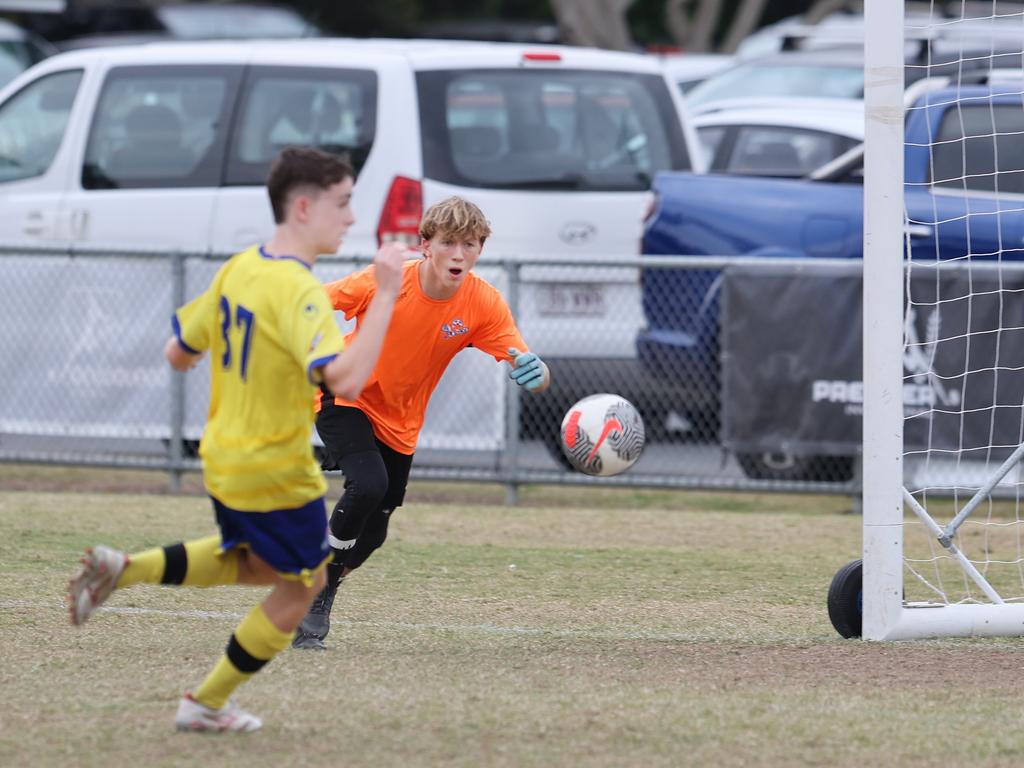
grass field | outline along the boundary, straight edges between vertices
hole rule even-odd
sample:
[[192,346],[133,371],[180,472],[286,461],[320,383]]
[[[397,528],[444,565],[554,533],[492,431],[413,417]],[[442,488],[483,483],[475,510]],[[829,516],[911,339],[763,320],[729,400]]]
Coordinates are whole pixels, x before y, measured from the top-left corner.
[[[257,734],[214,737],[176,734],[171,725],[178,696],[201,680],[259,591],[235,587],[202,591],[140,586],[114,595],[107,609],[82,629],[68,627],[60,595],[81,549],[98,541],[134,550],[211,532],[210,506],[202,497],[113,492],[117,483],[97,484],[95,472],[4,468],[0,475],[0,765],[66,766],[171,765],[574,766],[1018,766],[1024,757],[1020,640],[1012,639],[873,644],[839,639],[828,622],[824,602],[831,574],[860,551],[860,518],[849,514],[849,498],[525,488],[520,509],[500,507],[501,490],[415,485],[393,521],[390,542],[341,589],[327,652],[285,652],[241,689],[238,700],[267,723]],[[133,490],[155,490],[133,478]]]

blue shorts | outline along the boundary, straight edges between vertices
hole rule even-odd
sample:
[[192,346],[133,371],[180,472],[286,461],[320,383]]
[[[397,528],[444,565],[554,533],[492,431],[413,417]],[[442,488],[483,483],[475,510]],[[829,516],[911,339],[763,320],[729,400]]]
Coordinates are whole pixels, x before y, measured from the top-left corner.
[[225,551],[240,546],[245,546],[282,575],[299,580],[308,585],[312,585],[312,576],[332,557],[328,539],[328,523],[323,496],[299,508],[257,512],[245,512],[230,508],[211,496],[221,534],[221,549]]

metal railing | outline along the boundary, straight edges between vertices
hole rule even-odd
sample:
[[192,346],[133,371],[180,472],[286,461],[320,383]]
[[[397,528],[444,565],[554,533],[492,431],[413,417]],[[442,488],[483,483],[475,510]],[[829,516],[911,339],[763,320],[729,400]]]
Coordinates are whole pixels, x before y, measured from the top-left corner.
[[[481,258],[476,271],[503,291],[530,346],[549,362],[554,377],[551,390],[539,396],[520,393],[505,376],[506,366],[471,350],[459,354],[432,400],[412,476],[436,480],[502,483],[514,503],[519,485],[536,483],[632,487],[791,491],[856,495],[859,487],[857,451],[831,452],[795,468],[784,444],[762,451],[764,462],[753,470],[723,432],[721,379],[725,375],[719,341],[721,275],[734,270],[785,270],[794,275],[859,276],[860,262],[815,259],[647,256],[567,258],[495,256]],[[176,486],[182,473],[200,468],[193,451],[205,418],[207,377],[201,369],[185,375],[169,371],[161,357],[172,310],[203,289],[226,254],[0,245],[0,314],[3,328],[0,349],[7,373],[0,383],[0,460],[167,470]],[[559,456],[558,437],[562,413],[580,396],[610,390],[635,401],[647,423],[648,440],[643,457],[629,472],[611,478],[594,478],[569,470]],[[369,257],[322,257],[314,271],[324,281],[336,279],[369,262]],[[639,337],[652,330],[663,332],[646,348]]]

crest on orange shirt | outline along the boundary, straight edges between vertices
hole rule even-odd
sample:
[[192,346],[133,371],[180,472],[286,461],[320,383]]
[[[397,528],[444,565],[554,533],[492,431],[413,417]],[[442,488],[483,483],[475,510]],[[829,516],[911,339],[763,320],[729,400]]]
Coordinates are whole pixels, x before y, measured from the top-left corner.
[[444,337],[450,339],[469,332],[469,329],[461,319],[456,318],[451,321],[442,325],[441,330]]

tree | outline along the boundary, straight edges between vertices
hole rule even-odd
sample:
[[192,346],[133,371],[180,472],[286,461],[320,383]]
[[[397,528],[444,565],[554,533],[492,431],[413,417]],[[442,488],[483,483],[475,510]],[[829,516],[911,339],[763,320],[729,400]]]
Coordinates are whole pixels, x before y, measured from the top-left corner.
[[353,2],[326,3],[321,0],[277,0],[299,9],[330,33],[357,36],[414,36],[425,22],[456,19],[512,19],[549,20],[553,14],[561,29],[563,40],[574,44],[628,51],[636,47],[631,28],[643,42],[671,42],[688,51],[734,50],[741,40],[760,26],[790,15],[809,11],[818,18],[836,10],[856,10],[864,0],[766,0],[375,0],[371,3]]
[[716,26],[721,14],[723,0],[697,0],[697,8],[691,13],[692,0],[667,0],[664,13],[665,24],[673,40],[688,52],[706,52],[714,49],[714,37]]
[[804,17],[808,24],[816,24],[830,14],[840,11],[849,11],[863,13],[863,0],[818,0],[807,13]]
[[722,44],[719,49],[729,54],[734,52],[742,41],[749,35],[758,28],[766,6],[767,0],[743,0],[737,12],[734,17]]
[[[742,40],[760,26],[768,5],[767,0],[653,0],[641,3],[645,23],[649,27],[665,28],[673,43],[688,51],[709,51],[719,49],[732,53]],[[633,47],[626,14],[636,0],[550,0],[565,39],[576,44],[625,50]],[[652,9],[660,17],[654,20],[650,16]],[[790,4],[775,2],[776,7]],[[722,43],[716,46],[716,40],[720,36]]]
[[552,5],[564,39],[570,43],[619,50],[630,50],[633,46],[626,20],[626,12],[635,0],[551,0]]

